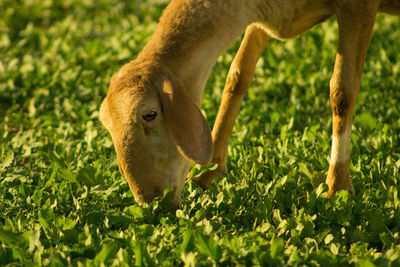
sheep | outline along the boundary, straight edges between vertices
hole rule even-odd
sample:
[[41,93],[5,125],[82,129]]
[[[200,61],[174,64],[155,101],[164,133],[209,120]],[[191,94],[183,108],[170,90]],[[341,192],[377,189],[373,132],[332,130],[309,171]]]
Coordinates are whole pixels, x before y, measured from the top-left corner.
[[[174,191],[174,205],[179,205],[180,197],[191,162],[199,164],[215,163],[218,167],[193,179],[200,187],[207,188],[212,180],[223,175],[227,170],[225,159],[233,126],[243,97],[253,78],[257,61],[270,38],[285,39],[294,37],[331,17],[336,16],[339,28],[339,41],[334,70],[330,83],[330,95],[333,117],[332,152],[326,182],[329,188],[328,198],[340,190],[354,191],[350,178],[350,140],[352,120],[355,102],[359,91],[362,70],[377,12],[383,12],[398,15],[400,11],[400,0],[223,0],[172,0],[163,13],[154,34],[135,60],[126,64],[112,77],[107,95],[100,108],[100,120],[112,136],[117,156],[120,172],[124,175],[137,202],[150,202],[168,188]],[[237,54],[231,65],[214,128],[212,134],[205,118],[200,110],[205,83],[217,59],[245,30],[245,35]]]

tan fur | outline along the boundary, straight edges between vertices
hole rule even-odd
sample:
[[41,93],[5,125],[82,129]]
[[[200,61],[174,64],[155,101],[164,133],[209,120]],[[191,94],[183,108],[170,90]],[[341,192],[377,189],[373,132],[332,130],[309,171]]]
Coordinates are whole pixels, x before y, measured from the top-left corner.
[[[353,190],[350,180],[349,167],[350,161],[348,144],[355,101],[358,94],[364,61],[377,11],[393,14],[400,14],[400,5],[398,0],[224,0],[173,0],[164,12],[153,36],[135,60],[123,66],[111,80],[109,91],[100,109],[100,119],[111,134],[115,147],[121,172],[126,177],[133,194],[138,202],[149,202],[169,187],[175,190],[175,205],[179,202],[186,175],[191,161],[202,164],[210,160],[218,165],[216,169],[196,178],[196,182],[206,188],[213,178],[223,175],[226,171],[225,158],[231,132],[243,97],[253,77],[256,63],[270,37],[281,39],[293,37],[332,16],[337,16],[339,27],[339,43],[335,66],[330,85],[330,94],[333,116],[333,134],[336,138],[333,144],[332,153],[341,162],[331,162],[327,180],[330,196],[340,189]],[[214,130],[211,135],[205,119],[199,110],[206,80],[218,56],[231,45],[248,25],[247,31],[229,72]]]
[[[347,190],[351,193],[354,193],[354,189],[352,184],[350,180],[350,171],[349,173],[350,160],[346,160],[346,161],[339,163],[335,163],[330,165],[326,182],[327,183],[329,188],[328,193],[328,198],[332,197],[338,190]],[[341,179],[337,179],[337,177],[341,177]]]

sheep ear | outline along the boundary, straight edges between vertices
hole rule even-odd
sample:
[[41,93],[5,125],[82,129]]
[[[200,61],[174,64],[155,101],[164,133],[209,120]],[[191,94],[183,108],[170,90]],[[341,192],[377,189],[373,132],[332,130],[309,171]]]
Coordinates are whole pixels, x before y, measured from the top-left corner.
[[213,148],[211,134],[209,126],[205,118],[190,96],[186,92],[181,82],[177,79],[172,80],[168,79],[164,79],[162,88],[161,99],[163,111],[166,121],[167,127],[180,152],[187,158],[190,160],[200,164],[205,164],[210,161],[213,153]]

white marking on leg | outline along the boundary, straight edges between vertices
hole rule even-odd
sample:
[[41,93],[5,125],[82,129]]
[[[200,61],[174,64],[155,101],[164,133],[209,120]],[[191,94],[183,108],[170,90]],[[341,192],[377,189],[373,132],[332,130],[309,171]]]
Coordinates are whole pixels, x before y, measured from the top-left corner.
[[336,137],[334,133],[332,139],[332,147],[330,164],[342,163],[350,159],[350,152],[351,130],[351,125],[348,125],[345,131],[341,135],[337,136]]

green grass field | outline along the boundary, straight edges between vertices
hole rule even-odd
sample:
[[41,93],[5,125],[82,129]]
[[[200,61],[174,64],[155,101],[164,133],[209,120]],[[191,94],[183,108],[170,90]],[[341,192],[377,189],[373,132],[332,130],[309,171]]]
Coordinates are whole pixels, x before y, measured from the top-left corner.
[[[167,1],[71,0],[38,0],[24,1],[2,0],[0,4],[0,265],[11,266],[143,266],[237,266],[244,265],[284,266],[400,266],[400,19],[379,15],[367,57],[360,94],[357,102],[352,137],[351,174],[356,193],[353,197],[342,191],[330,200],[326,199],[327,187],[324,182],[328,170],[332,125],[328,86],[333,67],[337,43],[337,29],[335,18],[315,27],[300,37],[284,42],[272,40],[259,62],[255,79],[245,99],[234,130],[228,156],[229,173],[204,191],[188,180],[182,195],[182,205],[174,215],[168,212],[171,201],[171,192],[165,192],[164,197],[144,206],[137,206],[125,180],[119,172],[111,138],[98,120],[99,105],[106,94],[110,77],[124,63],[135,58],[152,33]],[[202,108],[212,126],[215,119],[227,71],[240,40],[229,51],[220,57],[207,84]]]

